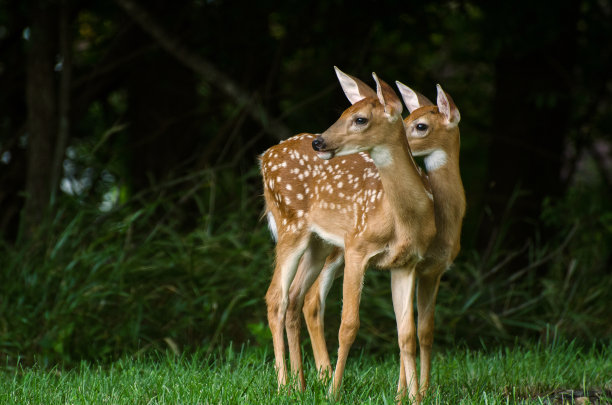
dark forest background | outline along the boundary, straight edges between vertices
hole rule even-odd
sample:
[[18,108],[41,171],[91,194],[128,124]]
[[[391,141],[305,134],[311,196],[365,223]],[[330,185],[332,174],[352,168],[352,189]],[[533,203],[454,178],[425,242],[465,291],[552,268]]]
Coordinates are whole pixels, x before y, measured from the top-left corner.
[[[295,133],[324,131],[348,105],[333,73],[333,64],[369,83],[372,70],[389,83],[398,80],[434,99],[436,82],[452,95],[461,112],[461,169],[468,202],[460,257],[442,282],[436,321],[438,347],[460,343],[479,346],[561,336],[586,342],[612,337],[612,198],[612,3],[608,0],[515,1],[509,2],[444,1],[412,2],[335,0],[326,2],[197,0],[174,2],[154,1],[0,0],[0,352],[11,361],[41,359],[46,362],[113,359],[122,354],[158,349],[178,352],[200,348],[212,351],[231,342],[270,345],[263,299],[272,270],[273,246],[261,217],[263,201],[256,157],[268,147]],[[395,346],[395,326],[386,273],[369,272],[362,302],[362,328],[355,346],[375,350]],[[327,321],[330,349],[334,352],[341,298],[337,287],[329,298]]]

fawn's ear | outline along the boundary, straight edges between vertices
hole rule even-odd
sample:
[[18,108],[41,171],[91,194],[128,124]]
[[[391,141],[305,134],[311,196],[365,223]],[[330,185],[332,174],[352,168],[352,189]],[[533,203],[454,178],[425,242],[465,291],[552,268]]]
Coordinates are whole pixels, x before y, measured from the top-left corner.
[[385,82],[383,80],[379,79],[375,72],[373,73],[373,77],[377,85],[377,95],[380,102],[383,106],[386,114],[390,116],[400,115],[403,109],[402,103],[396,94],[390,86]]
[[449,94],[445,92],[439,84],[437,84],[437,105],[440,112],[446,119],[447,122],[452,125],[457,125],[460,120],[460,113],[453,100]]
[[426,106],[430,106],[434,105],[428,98],[421,94],[413,90],[399,81],[396,81],[396,84],[399,90],[403,100],[410,113],[411,113],[417,109]]
[[370,87],[366,84],[360,80],[341,71],[338,67],[334,66],[335,71],[341,86],[345,94],[349,101],[353,104],[365,98],[370,97],[376,97],[376,92]]

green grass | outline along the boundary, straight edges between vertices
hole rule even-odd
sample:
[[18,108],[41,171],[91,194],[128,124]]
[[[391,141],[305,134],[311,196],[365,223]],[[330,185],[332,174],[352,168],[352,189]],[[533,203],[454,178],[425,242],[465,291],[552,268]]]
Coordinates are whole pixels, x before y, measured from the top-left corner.
[[[317,381],[312,362],[307,362],[307,390],[303,393],[277,393],[271,352],[266,349],[252,347],[235,350],[229,347],[222,353],[210,354],[202,353],[180,356],[158,354],[132,358],[123,358],[107,365],[99,366],[84,362],[71,369],[32,367],[5,368],[0,381],[0,402],[25,404],[62,403],[80,404],[101,403],[124,404],[187,404],[204,403],[217,404],[334,403],[326,396],[326,385]],[[475,404],[548,403],[542,398],[563,390],[578,390],[599,392],[612,389],[612,344],[584,349],[568,343],[554,344],[545,348],[540,346],[472,351],[460,349],[438,353],[435,357],[432,378],[433,386],[424,404]],[[398,371],[397,358],[391,353],[380,358],[353,352],[349,359],[341,398],[337,403],[369,403],[376,404],[393,403]]]

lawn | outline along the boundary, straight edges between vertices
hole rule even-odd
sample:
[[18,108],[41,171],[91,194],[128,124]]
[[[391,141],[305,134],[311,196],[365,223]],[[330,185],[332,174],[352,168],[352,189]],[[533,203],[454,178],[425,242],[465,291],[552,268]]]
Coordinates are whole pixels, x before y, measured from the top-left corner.
[[[271,353],[267,348],[247,347],[236,350],[230,346],[221,353],[210,355],[199,353],[188,355],[149,355],[133,358],[124,358],[109,365],[93,365],[85,362],[71,369],[32,367],[7,367],[1,372],[0,403],[35,404],[85,404],[98,403],[121,404],[246,404],[306,403],[310,404],[333,403],[326,395],[326,385],[317,381],[312,362],[306,362],[308,389],[303,393],[277,393]],[[570,343],[558,343],[546,347],[542,346],[469,350],[462,348],[438,352],[435,357],[432,377],[433,387],[423,403],[428,404],[494,404],[533,403],[538,404],[561,403],[561,396],[573,390],[576,397],[590,396],[590,402],[581,397],[576,403],[612,403],[612,344],[582,348]],[[379,357],[357,352],[350,355],[341,397],[336,403],[356,404],[361,403],[381,404],[393,402],[398,371],[397,358],[391,353]]]

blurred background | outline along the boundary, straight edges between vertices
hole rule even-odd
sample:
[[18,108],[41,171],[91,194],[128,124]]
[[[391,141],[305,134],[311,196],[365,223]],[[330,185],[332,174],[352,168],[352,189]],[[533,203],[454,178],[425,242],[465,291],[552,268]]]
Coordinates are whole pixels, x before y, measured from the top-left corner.
[[[608,0],[563,0],[553,3],[520,0],[511,2],[444,1],[414,2],[332,0],[323,2],[199,0],[172,2],[156,1],[0,0],[0,354],[8,361],[74,362],[82,359],[104,361],[151,350],[208,351],[245,343],[271,348],[263,298],[272,273],[273,245],[262,217],[263,200],[257,158],[264,150],[294,133],[325,131],[349,104],[336,81],[333,64],[371,84],[372,70],[389,83],[399,80],[435,100],[436,82],[451,94],[461,113],[461,170],[468,202],[460,256],[442,281],[436,316],[436,349],[460,345],[477,347],[562,338],[588,343],[612,337],[612,136],[612,2]],[[354,347],[376,352],[396,349],[396,331],[387,273],[371,271],[367,274],[361,309],[362,326]],[[329,296],[326,319],[329,350],[335,353],[341,301],[339,280]]]

